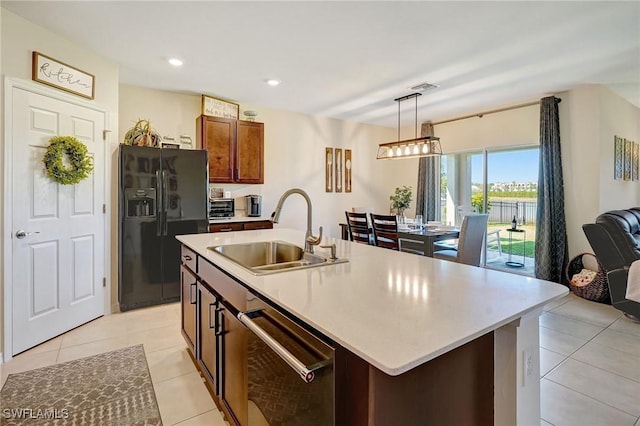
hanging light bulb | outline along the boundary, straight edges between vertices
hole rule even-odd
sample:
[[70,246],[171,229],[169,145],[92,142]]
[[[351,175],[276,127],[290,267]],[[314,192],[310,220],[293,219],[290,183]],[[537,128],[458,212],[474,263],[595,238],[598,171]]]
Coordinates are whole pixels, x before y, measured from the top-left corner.
[[396,152],[396,156],[401,156],[402,154],[401,148],[399,147],[397,147]]
[[410,155],[411,153],[409,146],[407,145],[405,148],[404,154],[406,155]]
[[419,154],[419,148],[417,143],[415,146],[414,144],[413,153],[414,154]]

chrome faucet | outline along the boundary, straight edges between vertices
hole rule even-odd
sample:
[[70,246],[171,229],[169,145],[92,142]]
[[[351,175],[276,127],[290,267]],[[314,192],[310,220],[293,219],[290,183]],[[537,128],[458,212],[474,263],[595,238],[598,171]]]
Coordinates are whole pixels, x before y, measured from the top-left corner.
[[319,236],[312,236],[312,203],[307,193],[301,189],[293,188],[294,189],[287,190],[280,198],[274,211],[271,216],[271,222],[278,223],[284,201],[292,194],[296,193],[302,196],[306,200],[307,206],[307,227],[305,237],[305,246],[304,251],[313,254],[314,252],[314,246],[319,245],[322,239],[322,227],[319,228]]

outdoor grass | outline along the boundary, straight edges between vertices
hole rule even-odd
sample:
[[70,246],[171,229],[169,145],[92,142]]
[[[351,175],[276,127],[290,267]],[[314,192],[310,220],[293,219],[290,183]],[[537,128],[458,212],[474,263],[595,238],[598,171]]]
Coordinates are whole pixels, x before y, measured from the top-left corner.
[[[500,242],[503,253],[513,253],[511,255],[522,256],[523,250],[523,246],[522,237],[514,235],[510,245],[509,241],[507,229],[511,227],[511,223],[507,224],[491,223],[488,228],[490,230],[495,229],[499,229],[502,231],[500,237]],[[535,224],[528,224],[517,227],[518,229],[522,229],[526,231],[526,240],[524,246],[524,256],[530,258],[535,258]],[[490,250],[497,250],[497,243],[491,243],[486,247]]]

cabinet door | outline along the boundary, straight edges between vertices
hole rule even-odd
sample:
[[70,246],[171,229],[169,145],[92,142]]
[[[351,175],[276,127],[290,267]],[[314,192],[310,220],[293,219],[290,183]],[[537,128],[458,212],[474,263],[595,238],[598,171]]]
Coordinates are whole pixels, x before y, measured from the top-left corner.
[[243,226],[242,223],[230,223],[228,224],[210,224],[209,227],[209,232],[213,233],[214,232],[222,232],[239,231],[243,230]]
[[195,276],[183,265],[180,266],[181,280],[181,294],[182,316],[182,334],[192,354],[195,355],[196,319],[196,301],[197,281]]
[[253,222],[248,222],[244,223],[244,230],[248,230],[267,229],[272,229],[273,227],[273,223],[269,221],[257,221]]
[[236,181],[243,183],[264,183],[264,172],[263,168],[264,160],[264,124],[262,123],[243,121],[237,121],[236,174]]
[[198,357],[201,369],[205,374],[205,378],[209,383],[216,394],[219,394],[219,380],[217,374],[219,373],[218,364],[218,336],[221,332],[221,325],[218,317],[220,309],[217,297],[208,289],[201,284],[199,284],[199,336],[198,345],[199,357]]
[[247,330],[237,318],[223,305],[224,337],[224,376],[222,382],[222,402],[235,419],[238,424],[243,425],[248,424],[248,396],[247,373]]
[[209,182],[229,183],[234,182],[234,171],[235,143],[237,135],[236,120],[223,118],[202,116],[199,119],[202,147],[208,151],[209,169]]

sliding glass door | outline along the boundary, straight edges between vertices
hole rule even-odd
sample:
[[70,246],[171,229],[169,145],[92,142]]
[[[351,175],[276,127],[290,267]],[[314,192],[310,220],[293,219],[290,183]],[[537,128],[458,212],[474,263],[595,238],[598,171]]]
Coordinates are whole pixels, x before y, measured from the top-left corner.
[[[539,151],[537,146],[455,153],[443,156],[441,164],[441,222],[459,225],[466,212],[489,213],[489,220],[483,265],[490,268],[533,275],[536,207],[537,197],[537,182]],[[516,223],[516,232],[510,230],[514,218]]]

